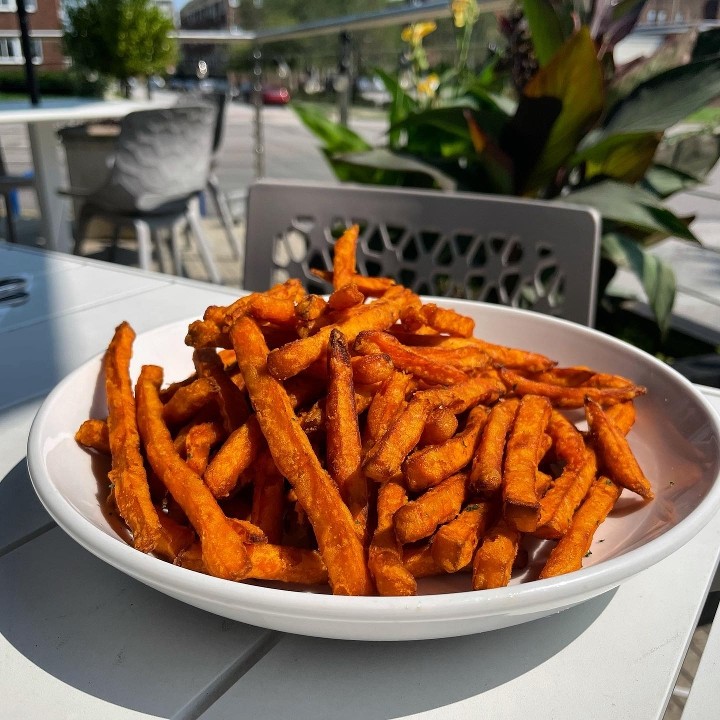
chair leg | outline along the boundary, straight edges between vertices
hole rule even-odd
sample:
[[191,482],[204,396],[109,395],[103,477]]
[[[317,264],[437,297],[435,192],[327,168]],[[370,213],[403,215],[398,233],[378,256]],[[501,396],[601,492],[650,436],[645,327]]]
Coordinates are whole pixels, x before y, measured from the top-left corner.
[[10,243],[17,244],[17,236],[12,206],[9,194],[3,193],[6,216],[7,240]]
[[80,211],[79,216],[76,221],[75,233],[76,233],[73,251],[73,255],[81,255],[81,249],[85,236],[86,231],[89,223],[92,218],[92,214],[86,211],[86,206],[83,206]]
[[139,219],[135,219],[133,223],[136,234],[138,245],[138,251],[139,265],[143,270],[151,270],[151,233],[149,225],[143,220]]
[[219,181],[215,175],[212,173],[208,179],[208,188],[213,199],[218,215],[225,230],[232,251],[235,258],[239,260],[242,255],[242,249],[240,241],[236,233],[226,196],[222,191],[219,185]]
[[199,215],[196,209],[191,205],[188,209],[186,216],[191,229],[195,237],[196,244],[210,279],[212,283],[221,284],[222,280],[214,261],[211,250],[204,233]]
[[182,245],[181,226],[186,226],[186,222],[183,220],[174,223],[171,229],[171,245],[174,269],[175,275],[179,277],[183,277],[184,271],[182,260]]
[[111,243],[109,251],[109,258],[111,262],[115,262],[117,255],[117,247],[119,242],[121,227],[118,223],[113,223],[113,233],[111,239]]

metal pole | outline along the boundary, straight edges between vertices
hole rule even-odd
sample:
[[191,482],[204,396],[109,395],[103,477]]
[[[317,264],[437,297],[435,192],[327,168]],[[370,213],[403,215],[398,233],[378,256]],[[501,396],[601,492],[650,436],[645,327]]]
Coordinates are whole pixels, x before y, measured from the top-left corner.
[[254,135],[255,143],[254,147],[255,161],[255,172],[256,178],[262,178],[265,173],[264,144],[264,136],[262,114],[263,99],[262,98],[262,51],[258,45],[253,52],[254,65],[253,66],[253,74],[254,78],[253,85],[254,121]]
[[338,103],[339,123],[345,126],[348,126],[350,97],[352,89],[351,86],[351,36],[349,32],[345,31],[340,33],[340,48],[339,71],[335,87],[338,97]]
[[32,59],[33,56],[29,32],[28,18],[24,0],[16,0],[16,4],[20,35],[21,47],[25,63],[26,80],[30,99],[32,105],[40,105],[40,95]]

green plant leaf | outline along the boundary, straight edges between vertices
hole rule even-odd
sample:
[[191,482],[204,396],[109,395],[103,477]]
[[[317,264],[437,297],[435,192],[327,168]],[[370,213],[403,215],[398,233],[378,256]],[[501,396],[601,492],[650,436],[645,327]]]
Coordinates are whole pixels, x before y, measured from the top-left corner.
[[705,128],[664,138],[656,154],[656,162],[701,179],[706,177],[720,159],[720,136],[711,128]]
[[658,257],[643,249],[635,240],[620,233],[603,233],[601,243],[602,253],[616,264],[629,269],[637,276],[641,283],[660,330],[664,334],[668,331],[676,292],[676,283],[673,269]]
[[569,164],[575,165],[585,162],[585,178],[589,179],[601,175],[632,184],[642,179],[650,166],[662,136],[657,133],[632,133],[623,135],[615,135],[601,139],[597,144],[584,147],[570,159]]
[[523,11],[529,26],[536,57],[541,67],[548,64],[565,40],[560,19],[553,6],[549,0],[521,0]]
[[293,104],[292,106],[298,116],[305,126],[323,142],[325,149],[332,153],[347,152],[357,152],[371,149],[371,145],[360,136],[348,128],[338,123],[332,121],[318,108],[310,105],[300,104]]
[[537,190],[553,178],[558,169],[572,154],[589,126],[599,115],[603,107],[604,89],[602,68],[597,58],[595,45],[587,28],[583,27],[565,43],[546,67],[542,68],[527,84],[518,111],[519,116],[524,98],[553,98],[560,101],[561,109],[537,162],[525,184],[525,191]]
[[[390,131],[399,130],[408,130],[422,127],[435,128],[470,141],[470,135],[465,117],[468,106],[459,105],[454,107],[448,107],[434,108],[411,114],[397,123],[391,125]],[[494,138],[498,137],[507,119],[506,115],[500,111],[494,112],[483,109],[472,108],[472,113],[476,120],[487,133]]]
[[720,95],[720,60],[715,56],[670,69],[640,84],[625,98],[616,103],[610,111],[603,125],[603,135],[608,135],[635,132],[661,132],[675,124]]
[[[402,88],[397,79],[382,69],[377,69],[376,73],[381,80],[392,99],[388,111],[388,119],[391,126],[401,121],[418,107],[418,103]],[[401,134],[400,131],[393,131],[388,134],[388,142],[390,149],[398,149],[400,145]]]
[[384,148],[376,148],[364,152],[340,154],[333,156],[333,160],[352,165],[395,173],[399,175],[411,175],[423,176],[431,180],[433,185],[443,190],[452,191],[458,187],[454,179],[430,165],[411,157],[398,155]]
[[671,167],[659,164],[655,164],[650,166],[642,182],[642,186],[660,198],[664,199],[678,192],[683,191],[701,184],[702,180],[694,176]]
[[620,224],[625,224],[648,233],[660,232],[697,242],[697,239],[683,221],[663,206],[655,195],[637,186],[625,184],[611,180],[603,180],[572,191],[561,198],[563,202],[590,206],[596,208],[604,218]]

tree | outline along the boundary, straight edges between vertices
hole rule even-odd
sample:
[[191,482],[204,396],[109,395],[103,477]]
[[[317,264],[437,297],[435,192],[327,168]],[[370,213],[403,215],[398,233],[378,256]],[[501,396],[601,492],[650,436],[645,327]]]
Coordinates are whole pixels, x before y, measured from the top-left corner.
[[129,78],[165,72],[177,60],[177,42],[168,35],[175,29],[172,20],[149,0],[76,0],[66,8],[67,16],[63,39],[64,50],[77,66],[85,70],[119,80],[126,94],[129,90]]

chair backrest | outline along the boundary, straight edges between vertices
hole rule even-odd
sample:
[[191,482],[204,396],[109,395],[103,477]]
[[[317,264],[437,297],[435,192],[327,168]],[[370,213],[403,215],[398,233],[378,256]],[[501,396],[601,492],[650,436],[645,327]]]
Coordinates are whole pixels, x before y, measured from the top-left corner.
[[261,290],[288,277],[299,277],[311,291],[327,292],[328,288],[310,273],[311,268],[331,269],[334,241],[349,224],[359,223],[358,271],[371,276],[390,276],[420,294],[494,302],[551,314],[590,326],[594,320],[599,255],[600,221],[597,211],[564,204],[485,195],[343,184],[316,184],[261,181],[249,187],[247,206],[244,284],[248,290]]
[[117,212],[162,212],[163,208],[181,203],[203,190],[206,185],[210,167],[216,112],[211,104],[195,104],[132,112],[122,119],[113,164],[107,181],[89,200],[98,205]]

